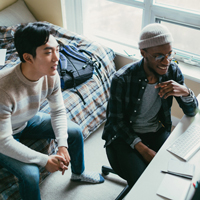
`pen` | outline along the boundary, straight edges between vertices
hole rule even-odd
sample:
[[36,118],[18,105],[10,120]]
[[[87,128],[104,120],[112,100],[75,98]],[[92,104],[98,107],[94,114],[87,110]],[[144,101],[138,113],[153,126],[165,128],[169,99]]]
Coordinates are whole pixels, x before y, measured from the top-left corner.
[[160,172],[168,174],[173,175],[184,178],[192,180],[191,179],[193,178],[190,176],[179,174],[174,173],[172,172],[166,171],[162,171]]

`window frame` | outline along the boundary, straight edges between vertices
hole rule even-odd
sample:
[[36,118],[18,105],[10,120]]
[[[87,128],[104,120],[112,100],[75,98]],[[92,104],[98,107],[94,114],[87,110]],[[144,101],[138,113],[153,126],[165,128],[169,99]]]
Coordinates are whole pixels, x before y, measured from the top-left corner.
[[[168,6],[160,4],[155,2],[156,0],[121,0],[106,0],[108,1],[118,3],[143,9],[142,24],[142,28],[151,23],[161,20],[174,23],[178,23],[183,25],[192,27],[196,28],[200,30],[200,12],[193,11],[180,8],[175,8],[171,6]],[[82,13],[82,0],[65,0],[66,8],[67,26],[66,24],[67,29],[75,32],[79,34],[83,34],[83,27],[82,20],[83,22]],[[180,61],[181,57],[187,58],[191,58],[191,54],[183,52],[184,51],[175,50],[178,51],[176,58]],[[200,55],[198,55],[193,57],[193,59],[199,63],[200,63]],[[136,49],[137,47],[129,45],[126,46],[130,48]],[[108,37],[107,40],[113,43],[116,43],[113,41],[111,41]],[[101,40],[106,38],[100,38]]]

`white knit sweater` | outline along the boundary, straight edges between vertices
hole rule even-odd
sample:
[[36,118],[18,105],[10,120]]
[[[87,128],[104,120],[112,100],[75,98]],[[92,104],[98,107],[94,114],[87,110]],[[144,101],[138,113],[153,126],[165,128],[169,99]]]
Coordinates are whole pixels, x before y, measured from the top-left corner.
[[47,98],[51,111],[51,120],[53,129],[59,146],[67,146],[67,140],[68,136],[67,131],[67,120],[65,108],[61,91],[60,86],[60,81],[58,73],[54,76],[45,76],[34,82],[27,80],[22,73],[19,64],[16,67],[0,71],[0,153],[16,159],[23,162],[28,163],[34,163],[43,166],[45,166],[48,160],[48,156],[44,154],[35,151],[27,147],[21,143],[15,140],[12,135],[17,133],[21,131],[26,127],[27,121],[31,119],[39,110],[41,103]]

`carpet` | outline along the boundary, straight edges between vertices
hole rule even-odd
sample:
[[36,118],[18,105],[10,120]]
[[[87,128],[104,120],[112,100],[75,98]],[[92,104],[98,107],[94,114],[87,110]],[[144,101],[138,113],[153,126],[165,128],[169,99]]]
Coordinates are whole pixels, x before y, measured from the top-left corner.
[[[47,177],[44,182],[40,186],[41,196],[42,200],[114,200],[118,195],[122,191],[126,185],[126,181],[125,181],[118,176],[110,173],[108,176],[104,176],[105,182],[101,184],[94,184],[75,182],[70,181],[71,173],[70,168],[63,176],[60,172],[56,172]],[[101,138],[104,125],[101,125],[99,129],[92,134],[86,139],[84,143],[85,147],[84,149],[85,157],[85,161],[86,171],[93,171],[101,173],[101,169],[102,165],[110,166],[108,162],[104,147],[103,149],[104,142]]]

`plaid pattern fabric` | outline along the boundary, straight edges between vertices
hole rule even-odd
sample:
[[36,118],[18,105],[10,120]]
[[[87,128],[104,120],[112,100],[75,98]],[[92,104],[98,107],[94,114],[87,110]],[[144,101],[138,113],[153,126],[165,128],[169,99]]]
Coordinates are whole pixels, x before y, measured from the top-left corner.
[[[96,59],[100,62],[101,66],[100,70],[99,70],[101,77],[95,72],[92,78],[77,87],[77,88],[83,97],[86,103],[85,106],[79,96],[75,93],[73,89],[70,89],[63,91],[63,97],[66,109],[66,113],[68,114],[68,118],[80,125],[82,130],[84,139],[85,139],[101,125],[106,120],[106,109],[109,96],[110,82],[112,75],[116,72],[113,60],[115,56],[114,52],[110,49],[86,38],[80,35],[76,34],[58,26],[45,22],[43,23],[50,25],[55,32],[55,36],[58,42],[65,45],[69,44],[81,49],[87,50],[93,54]],[[15,48],[13,38],[15,30],[18,25],[9,27],[3,26],[0,27],[0,48],[7,48],[6,63],[4,66],[0,66],[0,70],[12,67],[20,63],[20,61]],[[0,166],[0,200],[7,200],[9,199],[16,200],[20,199],[17,179],[5,169]],[[38,151],[48,154],[54,153],[56,145],[53,139],[50,144],[48,140],[30,141],[23,141],[24,144]],[[50,111],[47,101],[44,101],[40,108],[40,112],[49,113]],[[50,174],[41,167],[40,168],[40,174],[41,172],[40,183]]]
[[[9,171],[4,168],[0,166],[0,200],[18,200],[22,198],[20,198],[18,181],[16,177],[12,175]],[[45,154],[55,154],[55,149],[56,145],[53,140],[50,141],[45,139],[43,140],[23,140],[22,143],[37,151],[41,152]],[[40,183],[42,183],[42,182],[50,173],[43,168],[44,167],[39,167],[40,173]]]

